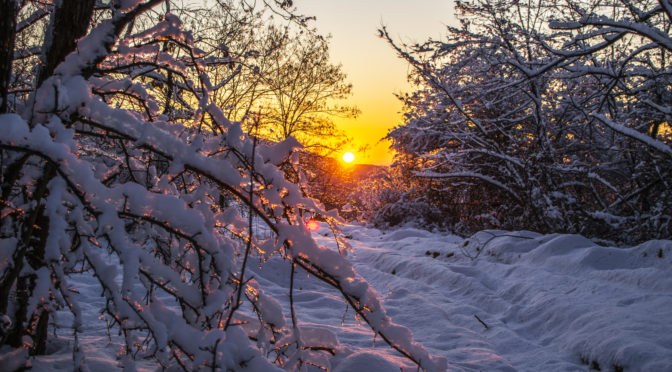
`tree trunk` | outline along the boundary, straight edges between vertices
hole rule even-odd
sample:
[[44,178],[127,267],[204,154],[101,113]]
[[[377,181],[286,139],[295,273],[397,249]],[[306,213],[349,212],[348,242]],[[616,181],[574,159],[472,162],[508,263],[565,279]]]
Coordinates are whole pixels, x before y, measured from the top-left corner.
[[[48,196],[47,184],[56,174],[56,166],[48,161],[44,166],[43,174],[32,197],[36,207],[27,212],[28,220],[21,235],[21,242],[14,255],[14,266],[4,273],[0,287],[0,311],[4,313],[8,308],[8,301],[14,301],[13,321],[12,328],[3,342],[15,347],[20,347],[23,343],[23,336],[30,336],[33,342],[31,354],[43,354],[46,349],[48,322],[50,314],[46,309],[38,308],[32,314],[28,313],[28,302],[36,286],[34,274],[23,275],[22,270],[27,263],[34,272],[48,264],[44,259],[44,249],[48,235],[50,220],[45,214],[43,199]],[[64,0],[56,3],[46,33],[41,66],[36,84],[36,89],[52,75],[58,65],[65,60],[66,56],[75,50],[77,41],[86,34],[93,14],[95,0]],[[15,300],[10,300],[10,292],[15,289]]]
[[19,7],[16,0],[0,0],[0,27],[0,114],[8,112],[9,106],[7,101],[9,85],[11,77],[11,72],[14,49],[16,28],[16,19]]
[[77,41],[86,34],[93,14],[95,0],[62,0],[61,4],[57,4],[53,13],[52,12],[50,23],[45,36],[45,42],[42,59],[42,65],[37,83],[38,88],[48,77],[52,75],[56,67],[62,62],[68,54],[75,50]]

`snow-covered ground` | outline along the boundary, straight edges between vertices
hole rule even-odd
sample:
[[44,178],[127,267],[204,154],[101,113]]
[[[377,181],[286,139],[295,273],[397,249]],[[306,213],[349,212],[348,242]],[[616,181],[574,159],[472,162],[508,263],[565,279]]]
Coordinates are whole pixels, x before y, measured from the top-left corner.
[[[355,250],[350,257],[359,273],[373,285],[383,299],[387,311],[395,322],[409,327],[417,340],[424,344],[432,354],[447,357],[450,370],[488,371],[672,371],[672,241],[653,241],[631,248],[602,247],[582,237],[573,235],[541,235],[529,232],[482,231],[469,239],[406,228],[385,232],[358,226],[347,226],[343,229]],[[369,328],[356,320],[337,292],[304,273],[295,285],[295,304],[304,339],[314,335],[320,342],[338,346],[330,364],[334,371],[395,371],[416,369],[373,335]],[[109,342],[104,323],[96,319],[103,304],[99,291],[88,276],[80,276],[77,284],[87,325],[79,340],[91,371],[101,371],[117,368],[115,356],[120,346],[113,329]],[[279,299],[287,298],[290,267],[286,261],[272,258],[253,274],[265,291]],[[33,361],[35,370],[71,370],[73,361],[69,349],[72,338],[63,319],[65,329],[59,330],[59,341],[50,346],[51,354]],[[328,229],[323,227],[314,234],[320,244],[334,244]],[[337,335],[338,341],[329,339],[324,333],[325,328]],[[153,365],[146,363],[138,366],[151,370]]]

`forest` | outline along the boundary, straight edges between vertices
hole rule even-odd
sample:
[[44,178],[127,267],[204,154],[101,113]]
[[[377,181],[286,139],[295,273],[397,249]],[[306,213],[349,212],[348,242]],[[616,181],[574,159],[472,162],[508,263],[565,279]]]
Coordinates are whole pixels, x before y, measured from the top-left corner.
[[[290,0],[212,0],[197,2],[167,0],[0,0],[0,364],[3,370],[312,371],[569,370],[664,370],[672,367],[669,317],[672,313],[672,71],[672,0],[455,0],[457,26],[446,26],[445,39],[406,44],[381,25],[377,36],[408,65],[413,92],[398,95],[404,106],[403,118],[386,136],[395,155],[392,165],[344,167],[335,157],[352,139],[334,122],[337,117],[358,117],[359,109],[343,102],[354,90],[341,66],[329,59],[329,38],[312,27],[315,19]],[[583,313],[601,320],[581,322]],[[429,309],[445,315],[437,321]]]

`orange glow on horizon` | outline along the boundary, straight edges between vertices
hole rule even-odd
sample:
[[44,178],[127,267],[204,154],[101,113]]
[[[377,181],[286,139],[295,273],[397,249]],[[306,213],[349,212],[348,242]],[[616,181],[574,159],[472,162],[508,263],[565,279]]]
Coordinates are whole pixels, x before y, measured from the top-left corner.
[[[390,165],[393,161],[394,152],[389,148],[390,142],[382,139],[387,135],[389,130],[403,123],[403,104],[395,95],[413,91],[414,87],[407,81],[409,67],[386,42],[378,37],[377,31],[384,23],[392,36],[398,41],[413,45],[416,41],[421,43],[431,37],[437,40],[442,40],[447,25],[460,27],[454,16],[454,2],[430,0],[402,1],[377,0],[361,1],[356,0],[324,1],[297,0],[293,2],[302,13],[317,17],[313,24],[321,34],[332,34],[329,47],[331,62],[341,64],[347,76],[346,80],[353,85],[352,96],[333,104],[357,106],[362,112],[357,118],[333,118],[337,126],[353,139],[350,145],[357,149],[354,164]],[[358,148],[366,146],[366,151]]]

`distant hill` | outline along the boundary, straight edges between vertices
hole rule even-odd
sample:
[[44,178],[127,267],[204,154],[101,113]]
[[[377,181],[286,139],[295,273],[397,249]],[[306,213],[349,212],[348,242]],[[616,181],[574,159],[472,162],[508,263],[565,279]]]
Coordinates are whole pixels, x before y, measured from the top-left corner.
[[353,167],[351,177],[358,180],[359,180],[368,178],[384,172],[387,166],[374,165],[370,164],[356,164],[351,166]]

